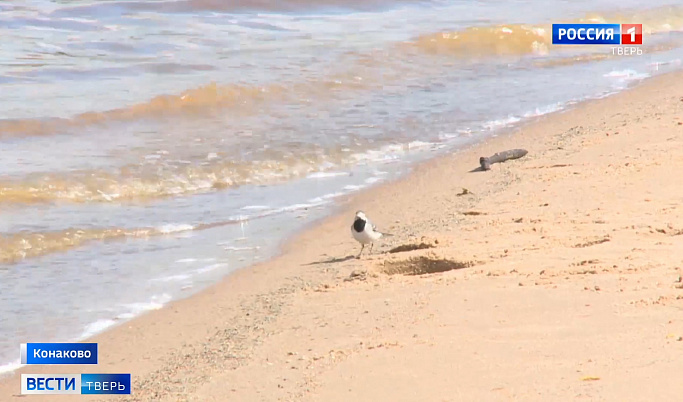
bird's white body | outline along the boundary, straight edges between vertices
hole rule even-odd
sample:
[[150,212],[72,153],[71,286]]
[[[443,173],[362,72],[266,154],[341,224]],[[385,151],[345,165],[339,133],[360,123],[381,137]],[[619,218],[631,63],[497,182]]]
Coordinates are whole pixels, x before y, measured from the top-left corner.
[[382,237],[382,233],[376,231],[376,228],[368,221],[366,221],[366,225],[365,229],[361,232],[356,232],[352,225],[352,234],[355,240],[362,244],[369,244],[381,238]]
[[372,224],[362,211],[357,211],[354,222],[351,226],[351,231],[354,238],[357,241],[362,245],[361,251],[358,256],[359,259],[366,244],[371,244],[371,252],[373,243],[383,237],[383,233],[379,232],[374,224]]

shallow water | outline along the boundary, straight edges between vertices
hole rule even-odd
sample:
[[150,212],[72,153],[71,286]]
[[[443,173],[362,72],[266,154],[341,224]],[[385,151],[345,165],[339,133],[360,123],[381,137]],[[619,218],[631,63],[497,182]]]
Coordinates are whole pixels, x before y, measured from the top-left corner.
[[[457,1],[251,0],[243,1],[185,0],[177,1],[19,1],[0,4],[0,91],[0,297],[0,364],[15,360],[19,342],[79,339],[209,285],[231,271],[271,256],[284,237],[329,212],[336,198],[405,173],[413,162],[483,139],[512,124],[620,90],[650,76],[680,68],[683,57],[683,8],[674,1],[621,1],[617,9],[611,1]],[[614,56],[610,47],[557,47],[550,44],[550,23],[574,21],[644,23],[644,56]]]

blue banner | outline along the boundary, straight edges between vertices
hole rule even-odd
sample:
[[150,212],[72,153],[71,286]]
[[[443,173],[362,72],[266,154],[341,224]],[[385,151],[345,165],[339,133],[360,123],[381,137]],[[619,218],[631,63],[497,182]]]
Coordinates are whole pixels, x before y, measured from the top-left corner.
[[579,45],[617,45],[621,44],[621,29],[620,24],[553,24],[552,29],[552,44]]
[[67,394],[96,395],[126,395],[132,393],[131,378],[131,374],[21,374],[21,395],[63,395]]
[[40,364],[44,365],[65,364],[98,364],[98,347],[97,343],[28,343],[26,344],[21,344],[20,351],[20,355],[21,363],[31,365]]
[[80,380],[81,374],[21,374],[21,394],[47,395],[80,394],[81,390]]
[[96,394],[100,395],[109,394],[131,394],[131,374],[81,374],[81,394]]

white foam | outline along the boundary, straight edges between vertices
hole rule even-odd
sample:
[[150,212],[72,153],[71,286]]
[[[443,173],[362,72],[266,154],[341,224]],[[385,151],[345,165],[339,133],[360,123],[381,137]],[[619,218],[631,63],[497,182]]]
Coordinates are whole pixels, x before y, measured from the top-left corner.
[[131,318],[140,314],[147,311],[156,310],[160,309],[167,303],[171,300],[171,296],[165,293],[160,295],[155,295],[151,297],[150,301],[146,302],[124,304],[123,306],[129,310],[129,312],[119,315],[119,317],[124,317]]
[[321,197],[323,200],[327,200],[338,197],[345,194],[342,192],[336,192],[332,193],[326,194]]
[[617,70],[603,75],[604,77],[609,79],[612,83],[613,88],[620,90],[627,88],[631,83],[645,79],[650,77],[650,74],[644,73],[638,73],[637,71],[630,69],[626,69],[624,70]]
[[457,138],[461,136],[460,134],[452,133],[447,133],[443,132],[438,135],[438,139],[441,141],[446,141]]
[[226,263],[217,263],[215,264],[209,265],[202,268],[197,269],[195,272],[199,274],[210,272],[222,267],[228,266],[228,264]]
[[554,104],[548,105],[544,107],[537,107],[535,110],[527,112],[524,114],[524,118],[536,117],[551,113],[558,111],[562,109],[562,105],[558,103],[559,104]]
[[261,205],[250,205],[240,208],[243,210],[266,210],[270,208],[269,206]]
[[17,360],[10,363],[8,363],[0,365],[0,377],[4,374],[6,374],[16,370],[26,365],[24,365],[20,364],[20,360]]
[[632,76],[638,74],[635,70],[630,69],[626,69],[624,70],[615,70],[603,75],[605,77],[625,77]]
[[157,278],[152,279],[151,281],[156,282],[166,282],[181,281],[186,280],[191,278],[192,277],[188,274],[180,274],[176,275],[173,275],[165,277]]
[[160,227],[156,229],[161,233],[163,234],[167,234],[179,232],[189,231],[194,229],[194,226],[189,224],[168,224],[166,225],[160,226]]
[[36,42],[36,45],[42,48],[51,50],[64,52],[66,50],[65,49],[59,46],[42,42]]
[[378,182],[382,180],[382,178],[376,177],[370,177],[365,180],[365,183],[369,184],[373,184]]
[[70,21],[79,22],[86,24],[92,24],[96,25],[100,22],[97,20],[92,19],[77,17],[63,17],[62,20]]
[[422,141],[416,141],[418,140],[408,143],[407,146],[408,150],[415,149],[426,148],[430,148],[434,146],[434,143]]
[[348,172],[317,172],[310,174],[306,177],[309,179],[320,179],[337,177],[344,176],[348,176],[351,174]]
[[653,67],[656,69],[657,69],[661,66],[669,65],[674,64],[680,64],[682,60],[676,59],[669,61],[660,61],[662,62],[656,61],[648,64],[648,67]]
[[247,215],[232,215],[234,216],[229,216],[228,219],[230,221],[244,223],[248,223],[248,222],[251,218],[251,216]]
[[556,103],[544,106],[538,107],[533,110],[525,112],[520,116],[511,115],[504,118],[489,121],[483,124],[484,128],[492,131],[501,128],[513,125],[525,119],[536,117],[555,112],[563,109],[563,103]]
[[521,121],[521,118],[516,116],[507,116],[509,117],[489,121],[483,124],[484,129],[493,130],[511,125]]
[[231,251],[244,251],[255,250],[259,250],[260,248],[259,246],[247,247],[241,247],[227,246],[223,246],[224,250]]
[[112,195],[108,194],[105,193],[100,190],[97,190],[100,195],[108,201],[112,201],[117,195],[117,194]]
[[343,192],[336,192],[313,198],[308,200],[308,202],[317,205],[321,205],[328,204],[330,199],[346,194]]
[[375,150],[368,150],[362,153],[352,154],[354,155],[349,156],[357,162],[383,162],[389,160],[394,160],[398,158],[406,153],[406,147],[404,147],[404,144],[393,144],[384,146],[379,149]]
[[183,258],[185,259],[181,259],[174,261],[177,263],[192,263],[198,261],[194,258]]
[[615,70],[603,75],[604,77],[614,79],[621,83],[631,81],[642,80],[651,76],[647,73],[638,73],[637,71],[630,69],[626,69],[624,70]]
[[348,185],[343,188],[343,189],[349,191],[356,191],[361,189],[365,187],[366,186],[358,185]]
[[314,201],[316,202],[311,201],[313,202],[295,204],[277,209],[273,212],[289,212],[296,211],[296,210],[309,208],[316,207],[328,203],[325,201]]
[[[129,310],[128,312],[119,314],[113,319],[99,319],[85,326],[84,330],[78,338],[73,340],[75,342],[81,341],[102,332],[118,323],[118,321],[133,318],[142,313],[147,311],[160,309],[171,300],[171,296],[165,293],[164,294],[152,296],[149,302],[124,304],[123,307]],[[24,366],[19,360],[0,365],[0,375],[4,373],[8,373]]]
[[54,28],[50,27],[46,27],[31,25],[27,25],[22,28],[27,29],[38,31],[58,31]]
[[87,325],[81,335],[81,339],[88,338],[98,333],[102,332],[106,329],[116,324],[116,321],[109,319],[101,319]]

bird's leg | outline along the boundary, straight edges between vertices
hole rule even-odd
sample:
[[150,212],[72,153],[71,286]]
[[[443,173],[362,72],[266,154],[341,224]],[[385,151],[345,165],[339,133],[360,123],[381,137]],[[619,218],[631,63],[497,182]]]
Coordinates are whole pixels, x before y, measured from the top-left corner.
[[365,244],[362,244],[362,247],[360,252],[356,258],[359,259],[360,259],[362,253],[364,248]]
[[371,243],[371,245],[370,249],[369,254],[372,254],[372,250],[374,245],[374,243]]

